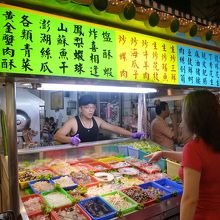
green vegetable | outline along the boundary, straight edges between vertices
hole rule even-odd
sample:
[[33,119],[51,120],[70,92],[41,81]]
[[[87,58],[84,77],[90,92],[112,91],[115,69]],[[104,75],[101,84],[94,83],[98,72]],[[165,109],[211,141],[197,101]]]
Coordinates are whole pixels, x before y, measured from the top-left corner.
[[144,205],[143,204],[139,204],[137,207],[138,210],[144,209]]
[[120,209],[117,213],[117,217],[121,218],[122,216],[123,218],[123,213]]
[[176,182],[180,182],[180,177],[178,176],[173,176],[172,178],[171,176],[171,180]]
[[54,185],[54,189],[59,190],[61,189],[60,184],[56,183]]
[[48,206],[44,204],[43,206],[42,204],[42,212],[45,214],[49,214],[52,210],[52,209],[48,207]]
[[86,194],[88,190],[89,189],[85,186],[79,186],[76,188],[78,192],[82,195]]

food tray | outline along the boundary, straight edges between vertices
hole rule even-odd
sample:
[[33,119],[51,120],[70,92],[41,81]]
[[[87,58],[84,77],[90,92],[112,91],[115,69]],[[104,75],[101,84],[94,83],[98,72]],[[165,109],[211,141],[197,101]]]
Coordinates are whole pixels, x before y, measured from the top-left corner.
[[[148,198],[142,202],[140,202],[137,200],[132,196],[133,195],[135,196],[137,196],[136,190],[138,192],[139,192],[144,195],[145,194],[147,193],[141,188],[137,186],[133,186],[131,187],[125,188],[121,190],[121,191],[136,202],[144,206],[148,206],[156,202],[156,200],[154,199],[152,199],[148,196],[147,195]],[[129,195],[129,191],[132,192],[132,191],[135,193],[131,193],[133,194],[131,195]],[[140,197],[136,197],[138,198]]]
[[[49,191],[41,193],[42,196],[46,204],[51,208],[57,208],[68,205],[72,204],[73,200],[73,198],[64,190],[60,188],[61,189],[56,189]],[[46,198],[47,195],[52,193],[56,192],[60,194],[63,194],[67,199],[67,203],[59,206],[60,205],[56,206],[55,206],[49,203],[49,202]]]
[[38,217],[38,219],[46,219],[44,218],[39,218],[41,216],[47,216],[50,218],[48,219],[55,220],[56,220],[54,214],[53,210],[50,214],[45,215],[47,214],[44,214],[41,210],[41,212],[29,215],[28,214],[29,220],[33,220],[37,218]]
[[108,157],[100,159],[97,161],[101,162],[109,164],[109,163],[122,162],[125,160],[123,159],[118,157],[110,156],[112,157]]
[[[94,162],[89,164],[93,167],[94,172],[99,172],[113,169],[111,167],[111,166],[102,162]],[[102,166],[100,168],[96,168],[96,166]]]
[[150,187],[154,187],[152,188],[158,189],[163,192],[166,194],[159,197],[160,201],[162,201],[168,199],[172,197],[172,193],[165,188],[158,184],[154,182],[149,182],[147,183],[141,184],[138,186],[145,190],[149,188]]
[[129,155],[128,152],[128,147],[126,146],[118,146],[119,155],[128,156]]
[[140,169],[139,169],[135,167],[122,167],[124,168],[120,168],[119,167],[118,172],[124,175],[134,176],[139,175]]
[[110,165],[112,168],[113,169],[117,169],[126,167],[130,167],[131,165],[125,161],[120,161],[122,162],[115,162],[110,164]]
[[[158,162],[155,163],[158,164],[161,170],[164,171],[167,169],[167,163],[166,159],[161,158]],[[147,154],[151,154],[140,150],[140,154],[139,159],[148,161],[150,159],[148,158],[144,158],[144,156],[149,155]]]
[[179,184],[173,181],[166,178],[162,178],[164,179],[156,180],[155,183],[156,183],[167,189],[169,191],[174,194],[177,193],[177,195],[182,195],[183,191],[183,189],[182,185]]
[[91,158],[80,158],[82,159],[77,159],[79,160],[78,163],[88,163],[95,162],[95,160]]
[[18,173],[18,176],[23,175],[28,172],[29,172],[35,176],[36,177],[34,177],[27,181],[21,181],[19,178],[19,184],[21,189],[29,188],[27,187],[29,186],[28,183],[29,181],[36,180],[37,173],[36,172],[32,170],[27,170],[29,171],[23,171]]
[[99,185],[99,181],[94,177],[88,174],[83,174],[89,177],[91,181],[92,182],[85,184],[80,182],[84,182],[79,180],[74,176],[72,176],[72,177],[77,184],[79,185],[88,187],[97,186]]
[[145,172],[145,173],[152,174],[159,173],[161,172],[160,167],[156,164],[147,164],[143,166],[143,165],[138,166],[140,165],[134,165],[135,167]]
[[[114,208],[117,210],[117,211],[121,211],[124,215],[125,214],[132,212],[137,208],[138,204],[137,202],[136,202],[125,194],[123,192],[119,191],[115,191],[105,194],[101,195],[102,198]],[[119,194],[120,196],[121,197],[125,199],[123,200],[126,200],[130,205],[130,207],[118,210],[115,208],[117,207],[113,207],[115,206],[106,200],[106,199],[108,196],[115,195],[115,194]]]
[[52,190],[53,188],[53,183],[51,181],[43,179],[39,180],[35,180],[28,182],[28,184],[30,187],[33,193],[38,194],[39,194],[43,192],[45,192],[43,191],[39,191],[35,189],[33,185],[38,182],[45,182],[49,183],[52,187],[52,189],[46,190],[45,191],[48,191]]
[[57,176],[57,173],[53,170],[49,168],[43,167],[39,168],[35,168],[34,171],[37,172],[37,176],[45,176],[46,178],[47,175],[41,173],[47,172],[52,174],[50,175],[54,176],[52,177]]
[[134,157],[138,159],[139,157],[139,149],[134,148],[130,146],[128,148],[128,156]]
[[[69,205],[65,206],[62,206],[64,207],[54,209],[53,214],[53,219],[51,220],[61,220],[61,219],[58,214],[59,211],[62,210],[63,210],[67,208],[73,207],[73,205]],[[87,220],[91,220],[91,219],[87,213],[77,204],[75,204],[74,207],[78,209],[80,214],[84,216]],[[82,219],[81,217],[76,219],[74,218],[75,219],[73,220]]]
[[76,158],[69,158],[65,160],[67,161],[66,162],[71,165],[78,163],[80,161]]
[[[116,210],[107,203],[100,197],[96,196],[97,197],[93,197],[86,199],[82,200],[78,203],[81,208],[94,220],[107,220],[112,218],[116,216]],[[98,217],[97,215],[97,217],[93,214],[98,214],[94,210],[93,206],[97,207],[97,205],[90,205],[91,209],[90,211],[86,209],[86,205],[89,204],[96,204],[98,203],[104,205],[104,206],[108,211],[109,212]],[[91,213],[92,212],[94,213]]]
[[89,164],[85,163],[77,163],[73,165],[71,165],[75,171],[79,170],[77,171],[83,171],[88,173],[89,171],[93,171],[93,167]]
[[79,184],[75,183],[74,179],[70,176],[66,175],[62,176],[58,176],[51,179],[51,182],[54,184],[56,184],[55,180],[57,180],[63,177],[68,177],[73,181],[73,185],[65,187],[59,186],[62,188],[66,190],[71,190],[75,189],[78,185]]
[[[42,204],[43,204],[43,201],[41,196],[36,194],[31,194],[33,195],[28,195],[21,198],[21,199],[23,203],[29,200],[30,199],[38,198],[39,199],[39,203]],[[32,215],[37,214],[41,212],[41,209],[33,211],[27,211],[28,216],[29,215]],[[25,205],[24,206],[25,208]]]

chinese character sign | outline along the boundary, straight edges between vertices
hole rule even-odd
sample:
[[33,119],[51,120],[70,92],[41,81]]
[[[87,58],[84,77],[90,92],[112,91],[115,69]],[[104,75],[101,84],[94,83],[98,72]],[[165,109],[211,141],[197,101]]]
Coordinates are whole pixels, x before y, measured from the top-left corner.
[[176,85],[216,87],[220,87],[219,75],[220,61],[220,53],[215,52],[195,47],[184,46],[172,41],[150,36],[95,24],[34,11],[6,5],[0,3],[0,36],[1,40],[0,49],[0,73],[10,73],[35,75],[44,76],[55,76],[112,80],[143,82]]
[[220,62],[220,54],[207,50],[203,50],[195,48],[193,48],[185,46],[178,46],[178,68],[179,84],[182,85],[200,86],[211,87],[219,87],[220,85],[220,78],[219,74]]
[[37,15],[29,11],[23,11],[12,8],[0,7],[0,13],[1,21],[0,26],[1,30],[0,35],[1,41],[1,60],[0,72],[30,74],[56,76],[63,76],[87,78],[116,79],[116,61],[115,38],[115,31],[109,30],[96,26],[92,26],[86,23],[66,19],[66,20],[55,17],[42,14]]
[[177,57],[177,45],[171,42],[157,38],[144,35],[131,33],[127,32],[121,32],[117,31],[116,37],[117,57],[117,65],[118,79],[123,80],[136,81],[157,83],[168,84],[178,84],[178,79],[177,72],[178,74]]

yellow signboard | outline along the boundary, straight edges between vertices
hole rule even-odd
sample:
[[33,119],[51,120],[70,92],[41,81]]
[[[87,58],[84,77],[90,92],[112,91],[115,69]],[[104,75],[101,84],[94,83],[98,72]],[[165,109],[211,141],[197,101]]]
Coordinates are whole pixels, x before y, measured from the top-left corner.
[[178,80],[177,51],[177,45],[171,42],[160,39],[154,37],[136,34],[129,32],[116,31],[117,65],[117,75],[119,80],[125,80],[134,81],[149,82],[167,84],[178,84]]

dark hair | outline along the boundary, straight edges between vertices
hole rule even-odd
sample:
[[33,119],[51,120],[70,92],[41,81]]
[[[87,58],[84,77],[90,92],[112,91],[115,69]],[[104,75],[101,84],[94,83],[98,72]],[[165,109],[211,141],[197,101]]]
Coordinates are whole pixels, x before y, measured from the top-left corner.
[[53,122],[54,122],[54,117],[50,117],[49,120]]
[[161,102],[156,105],[156,109],[155,110],[157,115],[160,115],[162,111],[165,111],[166,110],[166,106],[168,106],[168,103],[166,102]]
[[187,95],[184,100],[183,105],[183,118],[189,131],[194,134],[199,138],[201,137],[214,151],[220,152],[220,107],[219,102],[216,96],[212,93],[206,90],[197,90]]
[[81,97],[80,98],[78,103],[79,105],[79,107],[84,105],[93,104],[95,105],[96,104],[96,100],[92,97],[94,96],[89,95],[85,95]]

